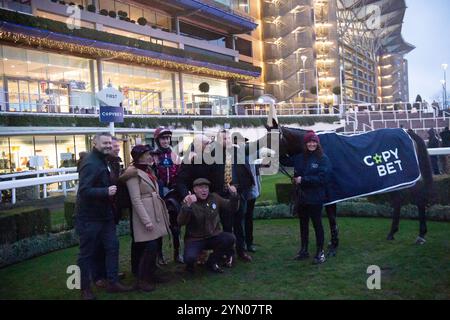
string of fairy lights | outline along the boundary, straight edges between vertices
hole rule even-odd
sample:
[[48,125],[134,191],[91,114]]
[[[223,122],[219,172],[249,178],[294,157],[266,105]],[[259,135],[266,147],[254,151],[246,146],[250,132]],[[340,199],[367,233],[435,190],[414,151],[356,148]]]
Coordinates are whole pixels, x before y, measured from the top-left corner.
[[93,47],[45,38],[14,32],[4,30],[0,30],[0,40],[22,44],[35,48],[37,47],[85,55],[95,58],[111,58],[132,63],[161,68],[168,70],[205,75],[221,78],[247,81],[255,79],[252,76],[233,72],[217,70],[210,68],[186,64],[173,61],[165,60],[143,56],[135,54]]

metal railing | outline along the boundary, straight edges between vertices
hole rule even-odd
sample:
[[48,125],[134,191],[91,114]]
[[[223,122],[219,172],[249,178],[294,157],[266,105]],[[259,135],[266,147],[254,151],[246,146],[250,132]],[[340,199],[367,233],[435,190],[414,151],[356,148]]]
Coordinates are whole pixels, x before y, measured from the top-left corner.
[[[17,201],[16,189],[21,187],[38,186],[40,190],[41,184],[43,188],[43,197],[47,199],[49,191],[47,189],[47,185],[56,182],[61,183],[61,189],[55,190],[53,192],[62,192],[67,196],[67,192],[73,190],[73,188],[68,188],[67,182],[71,180],[77,180],[78,176],[76,167],[70,167],[64,168],[30,171],[0,175],[0,191],[5,190],[11,190],[11,201],[14,205]],[[59,181],[57,177],[69,176],[73,176],[75,173],[76,179],[72,179]],[[21,179],[24,177],[28,177],[33,175],[33,178],[29,178]],[[2,196],[0,192],[0,200]],[[71,175],[66,173],[71,172]]]
[[[0,191],[7,190],[15,190],[21,188],[35,186],[45,186],[49,184],[57,183],[61,183],[63,185],[70,181],[78,181],[78,173],[69,173],[71,174],[66,174],[50,176],[23,179],[17,180],[13,179],[8,181],[0,181]],[[428,149],[429,155],[435,156],[450,155],[450,148],[436,148],[432,149]],[[16,199],[14,198],[10,201],[14,204],[16,203]],[[66,187],[64,195],[67,195],[67,191],[70,191]],[[44,198],[47,198],[48,194],[44,193]],[[75,168],[67,168],[72,170]],[[37,175],[37,172],[33,173]],[[70,189],[74,190],[75,188]]]

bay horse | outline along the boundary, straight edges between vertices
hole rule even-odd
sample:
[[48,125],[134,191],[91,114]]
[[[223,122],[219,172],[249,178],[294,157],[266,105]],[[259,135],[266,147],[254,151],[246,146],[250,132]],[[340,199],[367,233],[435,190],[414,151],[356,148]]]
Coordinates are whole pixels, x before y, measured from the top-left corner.
[[[399,230],[400,213],[402,206],[409,202],[418,206],[419,218],[419,235],[416,240],[417,245],[426,243],[425,236],[427,232],[426,217],[426,208],[432,199],[433,181],[432,169],[430,159],[426,145],[422,138],[416,134],[413,130],[406,131],[415,143],[421,175],[421,180],[411,188],[390,192],[390,204],[393,210],[393,218],[391,228],[386,240],[394,240],[394,236]],[[275,130],[279,130],[279,155],[290,156],[304,152],[303,148],[303,138],[307,130],[279,126],[275,119],[272,119],[272,127],[266,126],[267,131]],[[334,204],[325,207],[330,226],[331,238],[328,248],[328,255],[336,255],[339,242],[337,219],[337,206]],[[282,172],[287,174],[286,170],[280,166]]]

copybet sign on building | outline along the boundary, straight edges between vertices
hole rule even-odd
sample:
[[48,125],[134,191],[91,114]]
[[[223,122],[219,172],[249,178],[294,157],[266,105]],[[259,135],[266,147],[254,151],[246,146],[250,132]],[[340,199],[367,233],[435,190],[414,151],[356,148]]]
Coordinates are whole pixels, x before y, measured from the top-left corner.
[[100,103],[100,121],[109,123],[113,122],[114,123],[123,123],[123,107],[119,104],[121,104],[124,98],[123,94],[115,88],[111,87],[106,87],[106,88],[98,92],[96,96]]
[[367,133],[349,136],[332,133],[318,134],[325,153],[329,157],[332,167],[331,178],[328,184],[329,204],[343,201],[354,198],[381,193],[403,188],[411,187],[421,178],[414,142],[403,129],[382,129]]

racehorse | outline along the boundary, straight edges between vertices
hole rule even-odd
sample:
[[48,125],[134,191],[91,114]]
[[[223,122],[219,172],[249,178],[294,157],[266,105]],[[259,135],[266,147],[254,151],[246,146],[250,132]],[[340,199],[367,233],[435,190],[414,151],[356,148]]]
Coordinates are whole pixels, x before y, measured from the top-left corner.
[[[398,232],[399,228],[400,214],[402,206],[406,204],[408,200],[418,207],[419,215],[419,235],[416,240],[417,245],[426,243],[425,236],[427,232],[426,217],[426,208],[432,198],[433,178],[429,154],[425,143],[421,137],[416,134],[413,130],[408,130],[407,132],[415,144],[421,175],[421,180],[411,188],[390,192],[390,204],[393,210],[393,219],[390,231],[386,240],[394,240],[394,235]],[[266,126],[267,130],[279,130],[279,155],[290,156],[304,152],[303,148],[303,138],[307,130],[279,126],[275,119],[272,119],[272,126]],[[335,255],[339,244],[338,232],[338,228],[336,220],[337,216],[337,209],[336,204],[325,206],[330,226],[331,236],[331,240],[329,244],[329,255]],[[280,167],[282,172],[287,173],[285,169]]]

